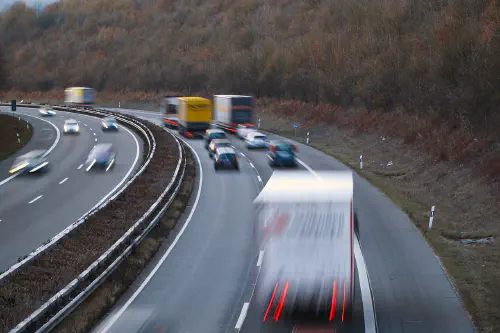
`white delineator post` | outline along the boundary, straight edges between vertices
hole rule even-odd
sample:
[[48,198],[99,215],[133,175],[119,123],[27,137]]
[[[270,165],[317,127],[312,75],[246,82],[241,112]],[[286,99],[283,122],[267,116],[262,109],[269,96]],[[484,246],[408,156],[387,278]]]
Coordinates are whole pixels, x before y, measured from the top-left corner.
[[363,169],[363,157],[364,156],[360,155],[360,169]]
[[307,132],[306,144],[309,145],[310,141],[310,134],[311,133]]
[[431,211],[429,222],[429,229],[431,229],[432,228],[434,215],[435,210],[435,206],[432,206]]
[[261,124],[261,120],[259,117],[258,122],[258,127],[260,130]]
[[119,108],[121,108],[121,102],[118,103]]
[[20,144],[20,139],[18,131],[17,134],[16,132],[18,144]]

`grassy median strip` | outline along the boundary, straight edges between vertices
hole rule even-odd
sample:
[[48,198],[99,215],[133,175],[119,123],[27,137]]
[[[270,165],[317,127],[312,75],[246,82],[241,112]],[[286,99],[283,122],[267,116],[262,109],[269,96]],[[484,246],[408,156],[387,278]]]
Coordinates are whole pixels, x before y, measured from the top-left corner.
[[8,331],[32,313],[50,298],[74,279],[99,257],[131,227],[151,206],[165,189],[171,180],[179,159],[178,145],[174,138],[162,129],[152,124],[145,122],[155,137],[157,146],[155,154],[146,170],[122,193],[112,202],[104,208],[88,218],[87,221],[74,230],[63,240],[51,249],[32,262],[24,266],[0,282],[0,332]]
[[171,206],[166,212],[157,225],[150,233],[140,244],[133,254],[129,256],[113,274],[88,298],[68,317],[54,330],[54,332],[63,333],[70,333],[89,332],[119,299],[122,294],[132,285],[142,271],[148,264],[162,246],[169,246],[167,238],[173,230],[185,209],[188,203],[196,181],[196,168],[190,150],[186,148],[187,162],[185,177],[179,192]]
[[13,116],[4,114],[0,114],[0,161],[5,159],[20,149],[28,143],[32,136],[32,132],[33,132],[31,124],[30,124],[23,120]]

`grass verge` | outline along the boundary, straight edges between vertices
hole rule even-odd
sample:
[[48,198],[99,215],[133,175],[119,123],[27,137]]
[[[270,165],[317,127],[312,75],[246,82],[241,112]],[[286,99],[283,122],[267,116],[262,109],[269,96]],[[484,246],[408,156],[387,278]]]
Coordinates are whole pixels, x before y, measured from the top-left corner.
[[[0,332],[8,331],[29,315],[82,272],[124,234],[151,206],[165,189],[174,173],[178,160],[178,147],[174,137],[155,125],[144,122],[149,128],[155,137],[157,149],[155,154],[146,170],[123,192],[111,203],[87,219],[87,221],[75,229],[63,240],[51,249],[44,253],[36,260],[24,266],[0,282]],[[172,156],[167,160],[163,156]]]
[[196,168],[190,150],[186,148],[187,160],[185,177],[178,195],[170,207],[154,229],[150,233],[140,244],[134,253],[126,259],[124,263],[88,298],[78,307],[76,311],[63,321],[54,331],[58,333],[70,333],[89,332],[112,307],[119,299],[122,294],[131,286],[161,247],[167,242],[167,238],[186,208],[195,184],[196,176]]
[[[0,162],[16,152],[27,144],[30,140],[32,136],[33,130],[32,125],[22,120],[20,122],[18,118],[10,115],[0,114],[0,142],[2,143],[0,146]],[[19,142],[17,135],[19,132]]]

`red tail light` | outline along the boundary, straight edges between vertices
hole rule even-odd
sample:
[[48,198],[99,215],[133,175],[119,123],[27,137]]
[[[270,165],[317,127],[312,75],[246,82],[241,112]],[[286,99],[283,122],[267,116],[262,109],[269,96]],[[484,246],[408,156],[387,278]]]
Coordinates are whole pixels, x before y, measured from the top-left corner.
[[265,322],[267,318],[269,312],[275,297],[278,285],[278,282],[277,282],[274,288],[274,290],[273,292],[267,308],[263,319],[263,322]]
[[274,319],[276,321],[278,321],[280,315],[283,307],[287,292],[289,284],[288,282],[285,282],[285,287],[284,285],[283,293],[281,297],[277,308],[275,312]]
[[335,316],[336,299],[337,287],[337,281],[335,280],[333,284],[332,299],[331,307],[330,312],[329,320],[331,321]]
[[343,298],[342,315],[342,322],[344,322],[345,311],[346,301],[346,283],[344,280],[343,291]]
[[293,151],[297,152],[298,150],[296,146],[294,145],[292,145],[292,147]]
[[186,136],[190,138],[193,137],[192,133],[188,132],[184,133],[186,134]]

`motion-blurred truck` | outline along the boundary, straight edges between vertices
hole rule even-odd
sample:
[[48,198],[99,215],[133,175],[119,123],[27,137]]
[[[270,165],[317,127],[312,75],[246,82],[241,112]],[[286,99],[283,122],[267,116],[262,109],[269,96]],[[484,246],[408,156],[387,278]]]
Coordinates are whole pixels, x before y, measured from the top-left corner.
[[200,97],[178,97],[179,104],[178,107],[178,125],[179,133],[184,136],[190,138],[197,136],[202,136],[207,129],[211,127],[212,115],[212,102],[208,99]]
[[262,311],[264,321],[277,321],[281,318],[293,319],[295,314],[304,314],[316,316],[332,322],[346,322],[351,319],[354,295],[353,218],[353,179],[351,171],[331,171],[314,173],[299,171],[275,171],[266,185],[254,201],[255,233],[259,252],[263,253],[260,271],[255,292],[256,299]]
[[164,96],[160,104],[160,110],[162,121],[166,127],[173,129],[178,129],[178,118],[177,118],[179,103],[179,98],[182,96]]
[[252,96],[236,95],[214,95],[214,122],[216,126],[229,132],[236,133],[239,124],[252,124],[253,118],[254,101]]
[[65,90],[65,103],[69,104],[82,105],[89,105],[94,103],[95,101],[96,94],[94,89],[85,87],[71,87],[66,89]]

